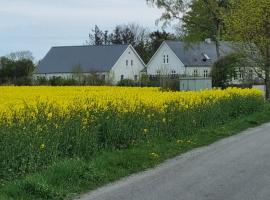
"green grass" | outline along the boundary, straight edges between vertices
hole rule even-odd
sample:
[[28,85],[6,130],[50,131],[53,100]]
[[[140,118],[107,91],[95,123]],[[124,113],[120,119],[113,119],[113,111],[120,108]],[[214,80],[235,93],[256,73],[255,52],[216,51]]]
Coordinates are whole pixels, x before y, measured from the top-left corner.
[[42,171],[25,176],[18,180],[2,183],[0,190],[0,199],[36,200],[43,199],[58,200],[71,198],[80,193],[95,189],[98,187],[126,176],[155,166],[165,160],[181,154],[195,148],[210,144],[222,138],[228,137],[248,128],[256,126],[270,121],[270,106],[268,103],[263,110],[247,116],[243,116],[221,125],[203,129],[188,135],[183,135],[178,139],[153,139],[150,141],[140,143],[126,149],[110,151],[105,151],[95,154],[92,159],[87,161],[82,159],[65,159],[57,162]]

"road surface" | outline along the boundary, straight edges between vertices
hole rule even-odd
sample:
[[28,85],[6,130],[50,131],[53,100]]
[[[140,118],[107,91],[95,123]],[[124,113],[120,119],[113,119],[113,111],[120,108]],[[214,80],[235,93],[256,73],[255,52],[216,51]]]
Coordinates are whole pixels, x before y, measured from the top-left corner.
[[256,128],[250,129],[238,135],[217,142],[207,147],[200,148],[167,161],[156,168],[137,174],[101,188],[97,190],[84,195],[79,198],[81,200],[270,200],[270,124],[266,124]]

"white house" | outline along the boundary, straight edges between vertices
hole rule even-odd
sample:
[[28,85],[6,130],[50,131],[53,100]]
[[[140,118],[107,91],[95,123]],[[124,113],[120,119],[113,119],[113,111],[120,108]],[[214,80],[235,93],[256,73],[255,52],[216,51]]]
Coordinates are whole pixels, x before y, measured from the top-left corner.
[[[210,74],[212,65],[217,61],[217,56],[215,44],[209,41],[197,43],[190,44],[185,42],[175,41],[164,41],[149,62],[147,66],[147,73],[149,76],[166,75],[178,75],[200,77],[208,77]],[[231,50],[229,42],[221,42],[221,55],[223,56],[233,51]]]
[[106,80],[114,84],[123,79],[127,79],[138,80],[141,72],[145,68],[145,64],[136,51],[131,45],[103,45],[99,46],[72,46],[52,47],[43,60],[39,63],[36,74],[34,74],[35,78],[42,77],[50,78],[59,76],[65,78],[72,78],[78,70],[84,75],[90,75],[94,73],[99,75]]

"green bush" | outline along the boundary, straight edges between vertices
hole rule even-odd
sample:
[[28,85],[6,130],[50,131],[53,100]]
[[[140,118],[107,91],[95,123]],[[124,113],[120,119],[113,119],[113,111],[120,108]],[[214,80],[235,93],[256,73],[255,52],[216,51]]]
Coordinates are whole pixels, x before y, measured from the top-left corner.
[[120,81],[117,83],[117,86],[137,86],[137,84],[134,80],[128,79],[124,79]]

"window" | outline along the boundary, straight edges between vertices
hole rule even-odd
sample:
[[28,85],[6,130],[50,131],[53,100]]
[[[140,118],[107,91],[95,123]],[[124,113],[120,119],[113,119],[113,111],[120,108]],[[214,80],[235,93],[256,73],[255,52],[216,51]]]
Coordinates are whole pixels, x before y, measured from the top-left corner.
[[239,78],[242,79],[244,78],[244,74],[243,70],[239,70]]
[[106,79],[106,75],[104,73],[101,78],[102,78],[103,81],[107,80]]
[[174,70],[171,71],[171,76],[172,78],[176,77],[176,71]]
[[164,65],[166,62],[166,56],[164,54],[163,59]]
[[236,80],[238,79],[238,75],[235,71],[233,74],[233,79]]
[[134,78],[135,81],[139,80],[138,79],[138,75],[135,75]]
[[253,79],[253,70],[249,70],[249,76],[248,74],[249,80],[251,80]]
[[128,60],[126,60],[126,66],[128,66]]
[[131,66],[133,66],[133,60],[131,60]]
[[196,77],[198,76],[198,70],[196,68],[193,72],[193,76]]
[[124,80],[124,75],[121,75],[121,80]]
[[204,70],[204,76],[205,78],[208,77],[208,70]]
[[169,63],[169,55],[167,55],[167,63]]

